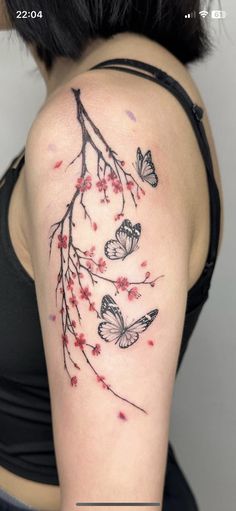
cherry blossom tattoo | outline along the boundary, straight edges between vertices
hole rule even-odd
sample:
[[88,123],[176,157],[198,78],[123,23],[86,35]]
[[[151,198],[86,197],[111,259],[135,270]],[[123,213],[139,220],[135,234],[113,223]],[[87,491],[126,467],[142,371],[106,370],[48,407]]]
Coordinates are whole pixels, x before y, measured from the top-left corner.
[[[82,329],[84,306],[97,317],[98,325],[98,333],[102,342],[115,341],[122,348],[131,347],[139,338],[139,334],[145,331],[158,315],[158,309],[154,309],[127,326],[124,321],[123,316],[118,306],[110,294],[104,295],[100,309],[92,292],[94,288],[100,282],[105,283],[115,295],[123,292],[129,302],[140,298],[142,286],[154,287],[162,275],[152,279],[149,271],[144,270],[144,275],[138,280],[119,275],[115,278],[109,275],[109,266],[101,254],[96,254],[95,244],[85,250],[76,242],[78,231],[78,207],[82,210],[85,221],[89,222],[91,230],[96,231],[99,227],[88,206],[87,198],[91,188],[97,191],[102,205],[112,202],[113,197],[120,200],[120,206],[114,217],[114,221],[120,220],[124,215],[126,200],[129,195],[135,208],[145,192],[138,182],[128,170],[125,163],[109,145],[88,114],[81,100],[80,90],[71,89],[76,103],[77,111],[77,118],[81,134],[81,146],[78,153],[66,167],[65,172],[74,164],[79,170],[79,176],[76,180],[74,192],[61,219],[51,225],[49,239],[49,256],[56,249],[58,264],[57,282],[55,289],[56,304],[61,320],[61,339],[63,354],[64,368],[73,387],[78,385],[77,371],[81,370],[78,360],[85,361],[99,384],[120,400],[147,414],[147,411],[129,399],[119,394],[109,383],[105,382],[106,377],[99,373],[93,360],[97,356],[102,356],[102,345],[97,342],[90,342]],[[124,259],[137,249],[142,227],[139,223],[132,225],[130,220],[124,219],[115,233],[115,239],[111,239],[105,244],[104,251],[108,259]],[[119,411],[117,417],[127,420],[123,411]],[[62,160],[58,160],[55,165],[56,169],[62,168]],[[87,157],[88,152],[93,155],[91,167]],[[57,317],[53,312],[48,318],[54,322]],[[146,267],[147,260],[138,264],[142,268]],[[146,345],[153,346],[155,341],[149,340]],[[79,355],[75,352],[79,348]]]

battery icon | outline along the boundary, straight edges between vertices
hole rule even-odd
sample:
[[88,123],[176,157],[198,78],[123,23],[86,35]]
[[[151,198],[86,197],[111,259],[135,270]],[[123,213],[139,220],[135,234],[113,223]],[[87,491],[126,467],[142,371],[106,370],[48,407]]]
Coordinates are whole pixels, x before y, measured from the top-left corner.
[[215,19],[222,19],[226,17],[226,11],[220,10],[212,10],[211,13],[211,17]]

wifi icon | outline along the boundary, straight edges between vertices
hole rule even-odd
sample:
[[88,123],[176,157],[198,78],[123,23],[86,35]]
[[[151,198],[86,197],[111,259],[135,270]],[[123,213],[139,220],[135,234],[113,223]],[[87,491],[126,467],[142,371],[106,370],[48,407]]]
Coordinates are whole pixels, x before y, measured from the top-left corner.
[[204,10],[203,10],[199,12],[199,15],[204,18],[208,15],[208,11]]

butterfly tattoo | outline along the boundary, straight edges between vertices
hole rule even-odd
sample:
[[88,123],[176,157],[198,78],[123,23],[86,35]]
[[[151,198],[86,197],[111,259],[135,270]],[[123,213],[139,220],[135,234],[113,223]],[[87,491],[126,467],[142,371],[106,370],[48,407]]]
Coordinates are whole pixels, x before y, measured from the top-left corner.
[[146,182],[152,186],[152,187],[156,187],[158,183],[158,177],[156,173],[154,165],[152,161],[151,151],[149,150],[144,154],[142,154],[140,147],[137,148],[136,159],[136,169],[138,174],[142,180],[142,181]]
[[158,309],[152,310],[140,318],[129,325],[125,325],[124,319],[119,307],[110,295],[105,295],[102,300],[101,307],[101,316],[104,321],[98,325],[98,333],[103,340],[107,342],[115,341],[115,344],[119,343],[119,348],[127,348],[135,343],[139,338],[139,334],[145,331],[155,319],[158,313]]
[[124,260],[127,256],[133,252],[138,249],[138,243],[141,233],[141,226],[139,222],[133,226],[129,219],[125,219],[120,226],[116,231],[115,235],[116,239],[112,239],[106,242],[104,249],[105,254],[108,258],[113,260],[118,259]]

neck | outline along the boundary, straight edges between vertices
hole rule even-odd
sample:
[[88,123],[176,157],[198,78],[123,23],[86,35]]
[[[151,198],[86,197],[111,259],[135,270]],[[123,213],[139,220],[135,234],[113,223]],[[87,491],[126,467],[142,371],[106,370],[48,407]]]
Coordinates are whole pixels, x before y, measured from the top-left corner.
[[[107,40],[101,39],[97,39],[89,43],[82,56],[76,61],[68,58],[60,57],[56,58],[50,71],[47,70],[43,62],[38,57],[34,49],[33,48],[29,48],[36,62],[38,68],[46,84],[46,99],[57,90],[65,85],[76,76],[87,71],[92,67],[103,60],[126,57],[133,58],[137,55],[137,51],[141,56],[142,52],[143,42],[144,36],[128,33],[122,33],[114,36]],[[145,38],[147,43],[153,46],[154,43]]]

